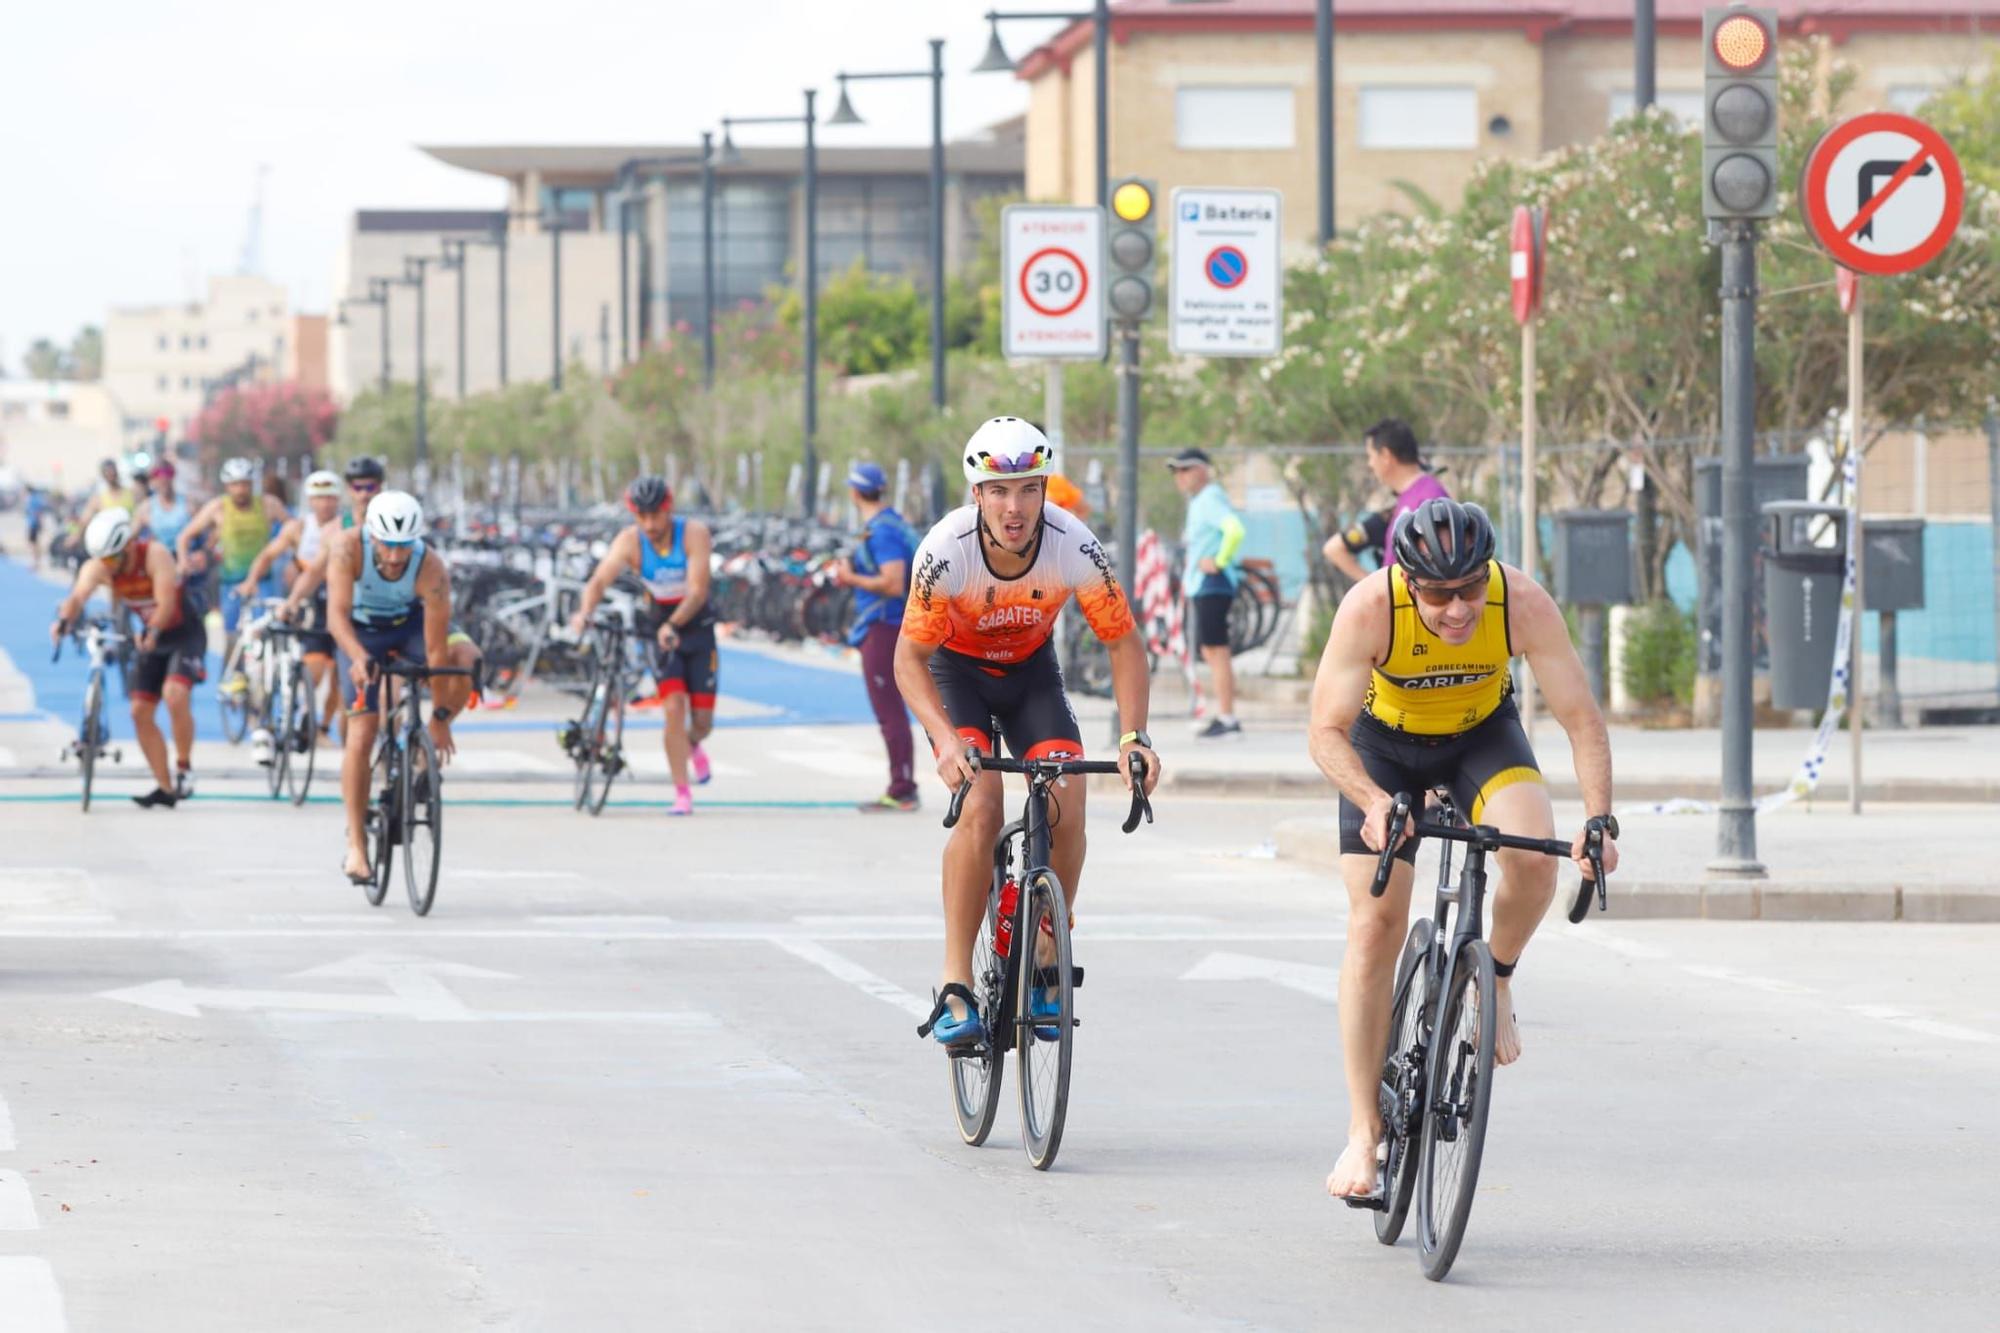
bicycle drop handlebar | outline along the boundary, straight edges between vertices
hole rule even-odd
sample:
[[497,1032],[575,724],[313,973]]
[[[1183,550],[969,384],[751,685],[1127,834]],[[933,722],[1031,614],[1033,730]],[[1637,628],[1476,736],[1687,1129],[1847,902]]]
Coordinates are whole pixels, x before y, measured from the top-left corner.
[[[1562,860],[1570,859],[1573,845],[1553,839],[1541,839],[1506,834],[1490,826],[1446,824],[1421,819],[1414,825],[1413,839],[1432,838],[1468,843],[1488,852],[1506,848],[1538,852]],[[1585,829],[1585,853],[1593,874],[1581,880],[1576,898],[1567,915],[1571,923],[1579,923],[1588,914],[1593,888],[1600,911],[1607,909],[1605,876],[1602,860],[1603,830],[1593,821]],[[1407,793],[1397,793],[1386,825],[1392,839],[1380,854],[1377,869],[1369,892],[1379,898],[1386,890],[1396,854],[1402,840],[1400,832],[1415,806]]]
[[[1118,774],[1122,771],[1117,761],[1055,760],[1016,760],[973,754],[968,756],[976,770],[1037,776],[1047,779],[1078,774]],[[1132,775],[1132,803],[1127,817],[1121,826],[1124,833],[1132,833],[1143,819],[1146,823],[1154,823],[1154,815],[1143,784],[1148,770],[1143,756],[1136,754],[1127,755]],[[969,780],[954,792],[942,827],[953,829],[960,818],[964,803],[973,786]]]

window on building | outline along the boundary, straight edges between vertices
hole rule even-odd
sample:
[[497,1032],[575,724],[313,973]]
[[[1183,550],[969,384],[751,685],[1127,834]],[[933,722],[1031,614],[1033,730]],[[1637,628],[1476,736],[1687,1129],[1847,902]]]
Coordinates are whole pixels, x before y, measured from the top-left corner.
[[[1704,114],[1704,94],[1697,90],[1676,90],[1662,89],[1656,91],[1656,104],[1677,117],[1686,128],[1699,130]],[[1616,121],[1631,114],[1636,104],[1636,93],[1628,88],[1614,91],[1610,97],[1610,120]]]
[[1935,86],[1923,84],[1895,84],[1886,89],[1886,102],[1892,110],[1907,114],[1914,113],[1939,90]]
[[1365,149],[1471,149],[1479,146],[1478,91],[1470,86],[1433,86],[1364,86],[1359,91],[1360,146]]
[[541,192],[540,207],[544,214],[559,214],[570,228],[587,228],[598,193],[589,188],[564,188],[544,187]]
[[185,351],[189,350],[191,346],[191,341],[188,335],[181,334],[179,341],[180,350]]
[[1248,149],[1290,149],[1295,147],[1294,90],[1289,86],[1187,86],[1176,89],[1176,144],[1183,150]]
[[70,418],[70,404],[66,401],[57,399],[49,401],[46,405],[47,415],[50,420],[64,420]]
[[169,337],[165,334],[161,334],[157,336],[157,349],[162,352],[170,350],[170,342]]
[[157,390],[163,392],[168,390],[170,386],[170,382],[168,377],[164,375],[157,376]]
[[185,391],[190,390],[194,387],[191,376],[182,375],[180,385],[181,389]]
[[198,348],[205,351],[208,347],[208,340],[206,335],[200,335],[198,338]]

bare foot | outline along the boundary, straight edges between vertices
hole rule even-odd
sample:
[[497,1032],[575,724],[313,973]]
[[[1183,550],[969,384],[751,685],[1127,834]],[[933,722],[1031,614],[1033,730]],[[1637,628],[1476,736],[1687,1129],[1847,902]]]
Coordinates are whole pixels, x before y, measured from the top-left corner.
[[1495,1063],[1502,1066],[1513,1063],[1521,1057],[1523,1046],[1512,1004],[1510,980],[1496,980],[1496,1000],[1497,1004],[1496,1025]]
[[1381,1167],[1385,1146],[1372,1135],[1352,1136],[1326,1181],[1327,1192],[1335,1197],[1361,1197],[1378,1193],[1381,1182]]
[[357,882],[364,882],[372,877],[366,852],[362,847],[350,846],[347,852],[344,868],[349,878]]

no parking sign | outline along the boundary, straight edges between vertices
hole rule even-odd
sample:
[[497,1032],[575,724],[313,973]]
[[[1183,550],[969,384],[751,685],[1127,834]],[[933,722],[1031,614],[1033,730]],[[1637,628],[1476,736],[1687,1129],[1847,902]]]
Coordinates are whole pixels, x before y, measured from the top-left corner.
[[1273,189],[1179,188],[1172,192],[1170,347],[1178,355],[1269,357],[1282,348],[1281,193]]

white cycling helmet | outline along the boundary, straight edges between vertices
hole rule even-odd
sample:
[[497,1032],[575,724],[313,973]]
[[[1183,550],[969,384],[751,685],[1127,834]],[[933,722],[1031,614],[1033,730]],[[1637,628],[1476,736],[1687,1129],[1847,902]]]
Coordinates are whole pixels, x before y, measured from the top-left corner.
[[84,537],[86,551],[91,558],[106,559],[118,556],[129,546],[134,534],[134,527],[130,511],[122,507],[110,507],[102,510],[93,517],[86,529]]
[[372,499],[367,507],[365,525],[368,535],[378,541],[391,544],[406,544],[414,542],[421,536],[424,520],[421,504],[406,491],[384,491]]
[[325,497],[340,498],[344,492],[340,477],[332,471],[322,469],[313,472],[305,480],[304,493],[307,499]]
[[981,425],[967,442],[962,457],[964,476],[972,484],[996,480],[1013,480],[1051,475],[1055,470],[1054,448],[1040,429],[1024,419],[1008,416],[994,418]]
[[222,464],[220,471],[220,480],[225,485],[241,482],[248,482],[254,480],[254,467],[249,459],[240,457],[227,460]]

